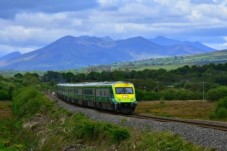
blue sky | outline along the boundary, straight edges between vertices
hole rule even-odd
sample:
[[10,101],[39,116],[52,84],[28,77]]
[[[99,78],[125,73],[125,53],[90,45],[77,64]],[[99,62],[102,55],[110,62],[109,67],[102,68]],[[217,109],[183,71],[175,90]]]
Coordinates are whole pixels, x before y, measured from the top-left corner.
[[153,38],[160,35],[179,40],[195,41],[199,41],[207,45],[217,49],[227,49],[227,0],[41,0],[37,1],[27,0],[0,0],[0,56],[15,51],[19,51],[23,53],[37,49],[46,45],[63,36],[67,35],[80,36],[84,35],[95,36],[109,36],[114,39],[122,39],[135,36],[143,36],[147,38]]

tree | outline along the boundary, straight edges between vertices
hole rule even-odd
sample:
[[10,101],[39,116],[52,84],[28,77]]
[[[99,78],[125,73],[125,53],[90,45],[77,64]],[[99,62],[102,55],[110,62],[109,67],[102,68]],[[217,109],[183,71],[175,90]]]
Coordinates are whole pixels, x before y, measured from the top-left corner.
[[8,100],[9,99],[9,95],[8,95],[7,91],[3,90],[0,90],[0,100]]
[[14,78],[19,79],[23,78],[23,75],[20,73],[18,73],[14,75]]

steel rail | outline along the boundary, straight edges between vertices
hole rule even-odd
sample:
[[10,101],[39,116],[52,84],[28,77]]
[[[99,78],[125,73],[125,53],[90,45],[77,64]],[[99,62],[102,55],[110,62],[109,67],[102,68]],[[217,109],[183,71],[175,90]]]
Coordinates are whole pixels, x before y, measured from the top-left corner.
[[[208,123],[200,121],[193,121],[180,119],[170,118],[161,117],[151,116],[144,115],[138,114],[131,114],[133,115],[128,115],[128,117],[133,117],[133,118],[153,120],[161,122],[170,122],[183,123],[187,124],[194,125],[205,128],[209,128],[217,130],[226,131],[227,131],[227,124],[226,126],[224,125],[220,125],[216,123]],[[210,122],[212,121],[207,121]]]

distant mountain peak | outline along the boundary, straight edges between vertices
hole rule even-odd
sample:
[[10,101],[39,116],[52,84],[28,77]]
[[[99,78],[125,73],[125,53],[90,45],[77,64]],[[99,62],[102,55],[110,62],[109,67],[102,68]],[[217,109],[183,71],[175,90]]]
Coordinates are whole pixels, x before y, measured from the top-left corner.
[[65,35],[67,36],[64,36],[58,40],[65,39],[72,39],[76,38],[76,37],[69,35]]
[[157,36],[156,38],[152,39],[151,40],[151,41],[160,45],[167,46],[171,46],[176,45],[182,42],[177,40],[176,40],[164,37],[165,36]]
[[170,39],[163,36],[158,36],[154,39]]
[[99,37],[102,39],[106,41],[113,41],[113,39],[112,38],[108,36],[103,36],[105,37]]
[[6,62],[11,60],[22,55],[19,51],[15,51],[13,52],[8,54],[4,56],[0,57],[0,62]]

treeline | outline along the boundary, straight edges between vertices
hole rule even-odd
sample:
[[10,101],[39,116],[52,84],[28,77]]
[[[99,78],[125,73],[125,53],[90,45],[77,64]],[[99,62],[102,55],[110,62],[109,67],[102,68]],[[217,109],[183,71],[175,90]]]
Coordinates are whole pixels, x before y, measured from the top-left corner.
[[117,81],[121,80],[126,81],[133,82],[137,90],[138,90],[137,95],[139,100],[155,100],[160,98],[169,100],[178,99],[182,100],[193,99],[202,99],[206,98],[210,99],[208,96],[208,91],[209,91],[220,86],[227,86],[227,63],[224,64],[211,64],[200,66],[189,66],[187,65],[174,70],[168,71],[163,69],[155,70],[151,70],[147,69],[142,71],[137,71],[133,70],[131,71],[127,71],[115,70],[117,71],[90,72],[86,74],[82,73],[75,74],[71,72],[61,72],[49,71],[41,77],[42,81],[46,82],[59,83],[67,83],[103,81]]
[[114,71],[90,72],[86,74],[84,73],[73,74],[72,72],[61,72],[49,71],[42,76],[42,80],[46,82],[54,81],[55,82],[73,82],[96,81],[106,81],[129,80],[135,80],[133,79],[142,80],[150,80],[157,81],[165,83],[178,83],[182,81],[186,82],[187,81],[198,81],[211,82],[216,83],[222,85],[227,85],[227,75],[226,77],[227,69],[227,63],[225,64],[211,64],[200,66],[194,66],[196,65],[191,66],[191,67],[187,65],[183,67],[181,67],[177,69],[168,71],[163,69],[156,70],[152,70],[146,69],[142,71],[136,71],[134,70],[130,71],[126,71],[116,70]]

